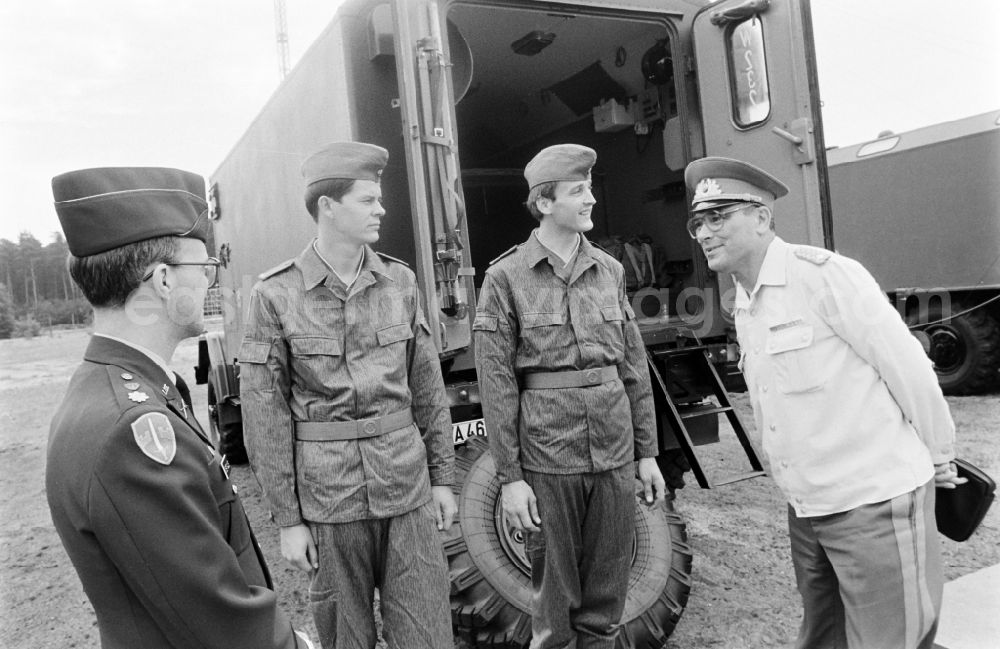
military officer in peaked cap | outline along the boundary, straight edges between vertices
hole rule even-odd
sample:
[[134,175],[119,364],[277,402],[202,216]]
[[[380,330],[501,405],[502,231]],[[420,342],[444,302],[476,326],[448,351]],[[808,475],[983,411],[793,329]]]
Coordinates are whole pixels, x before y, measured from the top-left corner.
[[334,142],[304,161],[305,205],[317,225],[317,235],[298,256],[262,274],[253,290],[240,358],[245,439],[251,464],[281,535],[282,554],[294,565],[312,574],[309,600],[324,649],[371,649],[377,640],[372,606],[375,588],[379,588],[384,637],[392,649],[444,649],[452,646],[447,566],[438,530],[449,529],[457,508],[451,489],[454,477],[450,414],[438,357],[422,307],[415,275],[403,262],[374,251],[384,216],[380,179],[389,157],[386,149],[366,143]]
[[789,191],[779,180],[751,164],[714,156],[690,163],[684,177],[693,198],[688,230],[701,246],[711,270],[732,275],[736,280],[735,319],[741,351],[740,362],[772,475],[786,496],[793,563],[804,609],[797,648],[931,648],[941,602],[943,580],[934,509],[935,486],[952,488],[960,482],[953,464],[955,427],[928,358],[870,274],[858,262],[820,248],[787,243],[774,233],[774,202]]
[[597,158],[593,149],[570,143],[543,148],[525,167],[528,212],[540,222],[527,241],[494,260],[486,272],[474,323],[476,364],[490,446],[502,487],[502,505],[509,522],[527,533],[525,545],[532,569],[532,649],[575,647],[579,649],[612,648],[615,644],[627,592],[634,532],[636,471],[648,504],[662,502],[666,487],[655,461],[658,450],[652,393],[643,343],[627,298],[623,266],[583,236],[592,228],[591,211],[596,202],[591,191],[591,170]]
[[188,649],[192,647],[282,649],[312,647],[306,637],[294,631],[286,615],[277,607],[271,579],[227,469],[195,419],[182,382],[167,366],[177,343],[203,331],[202,302],[216,275],[218,262],[207,256],[204,181],[195,174],[167,168],[103,168],[74,171],[53,178],[55,205],[70,250],[69,271],[94,310],[94,334],[51,425],[46,471],[46,490],[53,521],[96,612],[102,647],[106,649]]

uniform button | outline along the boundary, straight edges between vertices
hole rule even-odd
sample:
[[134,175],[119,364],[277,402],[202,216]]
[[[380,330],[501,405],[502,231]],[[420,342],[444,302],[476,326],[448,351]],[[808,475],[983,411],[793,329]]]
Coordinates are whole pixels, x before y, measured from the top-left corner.
[[808,333],[804,333],[801,337],[801,340],[804,342],[808,341],[809,337]]
[[585,378],[587,382],[592,383],[596,383],[598,379],[598,374],[597,370],[590,369],[585,372]]
[[780,464],[782,468],[787,469],[788,467],[788,462],[786,461],[781,461]]
[[760,347],[759,346],[755,347],[754,350],[753,350],[755,354],[759,354],[760,352]]
[[769,386],[765,385],[761,387],[763,392],[767,392],[768,391],[768,387]]
[[776,426],[774,424],[770,424],[769,428],[771,431],[775,431],[776,430]]
[[370,436],[375,434],[376,430],[376,422],[372,421],[367,421],[363,426],[363,431],[365,434]]

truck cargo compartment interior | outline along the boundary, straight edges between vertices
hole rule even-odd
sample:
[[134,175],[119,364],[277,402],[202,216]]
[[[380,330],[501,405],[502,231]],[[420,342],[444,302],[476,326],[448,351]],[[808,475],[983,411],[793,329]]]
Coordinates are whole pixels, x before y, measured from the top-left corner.
[[[524,241],[537,224],[524,206],[528,188],[521,173],[525,165],[542,147],[570,141],[596,149],[599,158],[593,172],[593,190],[597,203],[593,211],[594,229],[587,235],[592,241],[641,240],[649,243],[662,265],[655,285],[679,291],[693,274],[691,241],[684,229],[687,214],[682,171],[669,169],[665,161],[663,141],[664,121],[678,118],[673,75],[669,73],[672,26],[668,17],[611,12],[572,13],[530,9],[518,4],[509,7],[454,3],[446,13],[450,33],[457,30],[472,62],[472,80],[461,79],[470,89],[454,106],[471,256],[476,269],[476,286],[480,285],[489,262],[509,248]],[[527,56],[513,44],[525,47],[544,34],[547,45]],[[651,50],[656,53],[657,75],[651,75]],[[680,187],[680,191],[663,191],[663,187]]]

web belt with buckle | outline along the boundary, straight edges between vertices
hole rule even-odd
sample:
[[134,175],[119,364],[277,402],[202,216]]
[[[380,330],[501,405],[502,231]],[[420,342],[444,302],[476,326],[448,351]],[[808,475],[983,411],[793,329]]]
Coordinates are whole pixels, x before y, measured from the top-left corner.
[[323,422],[295,422],[295,436],[298,441],[320,442],[329,441],[339,441],[368,438],[374,437],[410,426],[414,422],[411,410],[405,410],[380,417],[349,421]]
[[618,366],[608,366],[608,367],[571,371],[530,373],[523,376],[523,389],[548,389],[586,387],[599,385],[618,378]]

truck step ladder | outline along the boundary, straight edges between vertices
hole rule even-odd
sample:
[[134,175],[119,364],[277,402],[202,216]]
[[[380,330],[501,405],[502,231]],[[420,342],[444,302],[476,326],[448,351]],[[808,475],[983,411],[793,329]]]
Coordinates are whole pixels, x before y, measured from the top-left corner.
[[[651,348],[646,353],[654,386],[660,389],[668,407],[662,414],[676,433],[677,442],[685,456],[700,487],[706,489],[766,475],[757,451],[747,433],[709,356],[708,349],[699,342],[691,346]],[[715,480],[710,480],[696,454],[694,444],[684,421],[725,414],[749,461],[751,471]],[[694,396],[710,394],[717,402],[701,404],[681,412],[676,405],[675,396]],[[671,371],[672,361],[683,361],[683,366],[694,372],[694,381],[699,387],[694,389],[681,378],[675,377]]]

